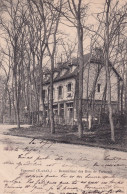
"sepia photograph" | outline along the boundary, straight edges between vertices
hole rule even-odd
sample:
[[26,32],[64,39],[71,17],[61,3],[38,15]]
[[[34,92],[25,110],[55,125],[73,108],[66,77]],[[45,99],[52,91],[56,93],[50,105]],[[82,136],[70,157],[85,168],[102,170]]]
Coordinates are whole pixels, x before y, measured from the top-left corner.
[[0,0],[0,113],[0,194],[127,194],[127,0]]

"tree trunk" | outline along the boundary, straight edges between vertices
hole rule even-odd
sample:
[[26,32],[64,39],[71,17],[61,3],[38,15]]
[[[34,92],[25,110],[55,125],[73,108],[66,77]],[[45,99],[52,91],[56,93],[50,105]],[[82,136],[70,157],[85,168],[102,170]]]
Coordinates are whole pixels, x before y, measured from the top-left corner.
[[84,64],[83,51],[83,31],[82,27],[80,23],[80,21],[78,21],[77,33],[78,35],[78,45],[79,61],[79,92],[78,107],[78,129],[79,137],[80,139],[83,135],[83,131],[82,118],[82,104],[83,88],[83,68]]
[[11,106],[11,98],[10,93],[8,88],[8,94],[9,106],[9,112],[10,122],[11,120],[11,111],[12,113]]
[[[125,64],[125,109],[126,121],[126,125],[127,123],[127,64]],[[123,107],[122,104],[122,98],[121,101],[121,107]],[[122,92],[121,92],[123,95],[123,89],[122,87]],[[121,97],[123,96],[122,94]]]
[[36,123],[39,124],[39,97],[38,93],[37,82],[35,72],[36,69],[35,64],[36,64],[35,59],[35,53],[33,50],[32,54],[33,60],[33,69],[32,73],[33,79],[33,85],[35,97],[35,102],[36,110],[34,110],[36,113]]
[[15,86],[14,91],[15,103],[16,117],[17,127],[20,128],[20,117],[19,113],[20,115],[19,106],[18,98],[17,89],[17,79],[15,74],[14,76],[14,80],[15,84],[14,82]]
[[115,141],[114,127],[113,118],[112,108],[111,101],[111,87],[110,74],[109,59],[109,11],[111,0],[109,0],[106,2],[107,8],[106,13],[106,17],[105,32],[105,41],[104,50],[105,66],[106,71],[107,87],[107,98],[108,106],[109,114],[109,118],[111,130],[111,139],[114,143]]
[[55,132],[54,120],[53,107],[53,75],[54,63],[54,59],[52,56],[51,63],[51,70],[50,85],[50,101],[49,105],[50,117],[50,123],[51,133],[54,134]]
[[105,113],[105,109],[106,99],[107,87],[107,83],[106,83],[104,88],[103,95],[102,99],[101,104],[99,115],[98,125],[99,124],[101,124],[102,114]]
[[113,115],[112,111],[111,98],[111,86],[110,75],[109,66],[107,54],[105,52],[106,57],[105,55],[106,59],[105,57],[105,63],[106,67],[105,65],[106,70],[107,84],[107,99],[109,114],[109,119],[111,130],[111,139],[114,143],[115,141],[115,135],[114,130]]
[[118,79],[117,82],[118,90],[117,88],[118,96],[117,95],[118,100],[117,107],[118,113],[119,115],[120,111],[120,89],[121,91],[120,85],[120,81]]
[[19,99],[18,90],[18,83],[17,78],[18,80],[17,75],[18,77],[17,72],[17,64],[18,66],[17,57],[17,37],[15,37],[15,41],[14,54],[14,65],[13,70],[14,84],[14,93],[15,105],[15,109],[16,113],[15,111],[16,117],[17,127],[20,128],[20,115],[19,104],[19,100],[18,97]]
[[43,75],[42,62],[43,58],[41,54],[40,61],[40,97],[43,111],[42,115],[43,117],[42,121],[44,126],[46,125],[46,116],[45,105],[43,95]]

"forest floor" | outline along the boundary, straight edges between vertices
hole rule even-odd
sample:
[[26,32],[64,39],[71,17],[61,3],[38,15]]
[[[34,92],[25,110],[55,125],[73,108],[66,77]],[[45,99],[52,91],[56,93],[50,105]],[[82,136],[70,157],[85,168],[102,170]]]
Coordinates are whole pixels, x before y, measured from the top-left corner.
[[3,134],[8,135],[24,137],[28,137],[32,138],[45,140],[62,143],[71,144],[87,145],[88,146],[97,147],[122,151],[127,151],[127,126],[117,128],[116,130],[115,128],[115,142],[114,144],[111,140],[111,134],[109,126],[105,127],[103,127],[94,131],[91,131],[83,132],[83,137],[81,138],[78,137],[78,133],[76,130],[72,130],[71,127],[57,125],[56,128],[55,134],[51,134],[50,129],[49,127],[36,126],[24,127],[19,128],[21,129],[16,128],[12,128],[8,131]]
[[[104,193],[111,194],[127,194],[127,152],[113,150],[111,149],[106,149],[84,145],[79,145],[80,142],[85,143],[86,139],[85,140],[86,132],[82,140],[76,139],[77,136],[72,135],[73,142],[78,144],[76,145],[72,144],[70,139],[68,140],[69,144],[43,140],[44,136],[48,138],[57,139],[57,141],[60,141],[60,135],[64,138],[63,133],[60,133],[61,128],[59,128],[59,133],[57,130],[57,134],[51,136],[49,131],[44,134],[42,129],[34,127],[28,129],[24,124],[20,130],[14,129],[17,125],[0,125],[0,166],[1,164],[0,173],[0,194],[15,194],[33,194],[37,193],[44,194],[42,193],[50,194],[65,193],[76,194],[83,193],[100,194]],[[4,132],[17,135],[17,136],[8,135],[4,135]],[[33,140],[34,139],[29,136],[36,136],[40,138]],[[94,146],[94,142],[90,144]]]

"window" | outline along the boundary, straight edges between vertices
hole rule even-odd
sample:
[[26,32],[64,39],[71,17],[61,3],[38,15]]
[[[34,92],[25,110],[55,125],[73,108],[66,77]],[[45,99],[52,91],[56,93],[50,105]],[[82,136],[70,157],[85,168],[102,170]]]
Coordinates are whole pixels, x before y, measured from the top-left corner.
[[58,105],[53,105],[53,109],[54,115],[58,115]]
[[72,89],[72,84],[70,82],[67,86],[67,90],[69,93]]
[[46,90],[43,90],[42,93],[42,98],[45,99],[46,97]]
[[68,114],[68,118],[71,119],[73,118],[73,102],[68,103],[65,105],[67,105],[67,109],[68,113],[66,114]]
[[101,89],[101,84],[97,84],[97,92],[99,93]]
[[53,101],[55,98],[55,88],[53,88]]
[[39,94],[40,90],[40,87],[37,83],[36,88],[37,86],[37,91]]
[[68,103],[66,104],[68,108],[73,108],[73,102]]
[[59,86],[58,89],[58,95],[61,96],[62,94],[62,86]]
[[60,104],[60,116],[64,118],[64,104]]

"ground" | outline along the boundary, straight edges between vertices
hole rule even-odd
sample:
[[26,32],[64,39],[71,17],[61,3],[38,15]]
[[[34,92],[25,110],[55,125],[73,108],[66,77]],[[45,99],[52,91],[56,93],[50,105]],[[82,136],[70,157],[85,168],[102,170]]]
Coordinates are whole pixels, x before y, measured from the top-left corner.
[[127,153],[125,152],[106,149],[94,147],[90,147],[82,145],[77,145],[58,143],[40,139],[34,139],[31,137],[20,137],[8,135],[3,135],[8,132],[8,128],[14,128],[14,126],[7,126],[3,125],[5,126],[0,126],[0,153],[1,157],[0,162],[0,189],[1,187],[0,194],[5,194],[9,193],[14,194],[36,194],[34,193],[43,194],[79,194],[77,193],[87,194],[92,193],[90,194],[98,193],[109,194],[107,193],[127,194]]
[[127,126],[121,127],[115,129],[115,138],[116,140],[114,144],[111,140],[111,135],[110,126],[106,125],[105,127],[102,127],[92,131],[86,131],[84,130],[82,138],[78,138],[78,133],[75,128],[72,128],[72,126],[69,127],[65,125],[66,126],[57,125],[56,128],[56,133],[52,135],[49,127],[35,126],[31,126],[28,128],[23,127],[19,129],[16,128],[16,127],[9,130],[6,134],[11,135],[25,137],[29,137],[33,138],[49,140],[55,142],[66,143],[71,144],[86,145],[90,146],[97,147],[112,149],[120,151],[127,151]]

